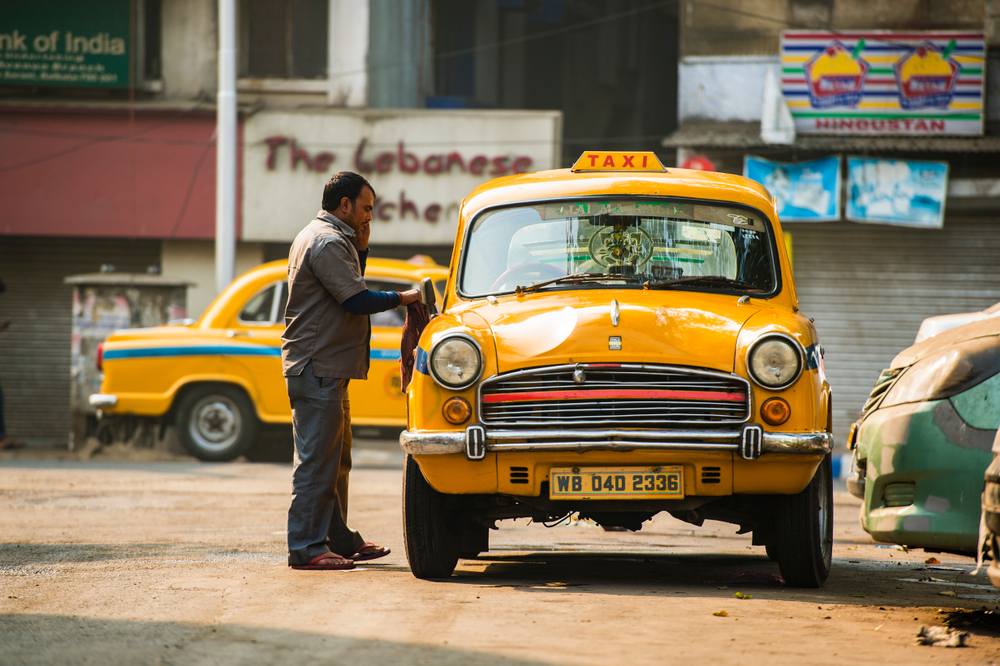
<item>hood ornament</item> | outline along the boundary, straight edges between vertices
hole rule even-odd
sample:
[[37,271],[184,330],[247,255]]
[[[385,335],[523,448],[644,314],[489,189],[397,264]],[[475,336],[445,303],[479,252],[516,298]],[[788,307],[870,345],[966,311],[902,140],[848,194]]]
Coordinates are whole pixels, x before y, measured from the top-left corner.
[[574,370],[572,374],[572,378],[574,383],[579,384],[583,384],[586,380],[586,374],[583,369],[578,366]]
[[620,316],[620,309],[618,301],[616,299],[612,299],[610,311],[612,324],[614,327],[618,327]]

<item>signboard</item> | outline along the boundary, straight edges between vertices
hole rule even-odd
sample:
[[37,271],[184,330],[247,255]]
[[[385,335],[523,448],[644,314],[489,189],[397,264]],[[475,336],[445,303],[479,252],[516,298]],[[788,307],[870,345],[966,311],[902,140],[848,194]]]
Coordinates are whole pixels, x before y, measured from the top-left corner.
[[930,162],[848,157],[848,192],[847,219],[858,222],[869,222],[931,228],[942,228],[943,222],[948,175],[948,164],[944,162]]
[[745,159],[743,175],[762,184],[776,199],[777,209],[781,221],[828,221],[841,219],[840,197],[841,185],[841,160],[839,156],[798,163],[775,162],[748,155]]
[[906,135],[978,135],[983,133],[985,62],[984,34],[972,32],[859,32],[787,31],[781,35],[782,91],[792,115],[798,133]]
[[260,112],[249,117],[244,124],[242,239],[249,241],[290,241],[320,210],[323,187],[330,174],[344,169],[359,172],[371,182],[377,196],[373,213],[372,244],[447,245],[454,243],[460,202],[479,184],[496,177],[558,167],[561,150],[561,112],[555,111],[405,110],[357,110],[333,109],[320,111],[290,111]]
[[129,65],[132,52],[130,41],[130,0],[3,0],[0,4],[0,84],[106,87],[129,87]]

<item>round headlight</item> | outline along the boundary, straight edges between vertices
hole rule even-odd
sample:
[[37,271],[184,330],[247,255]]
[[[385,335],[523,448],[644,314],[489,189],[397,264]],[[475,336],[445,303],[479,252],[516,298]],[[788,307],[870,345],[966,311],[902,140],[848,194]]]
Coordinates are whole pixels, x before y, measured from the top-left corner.
[[469,386],[477,380],[482,370],[482,360],[480,352],[472,340],[464,337],[450,337],[437,344],[431,353],[429,366],[433,377],[441,384],[450,389],[463,389]]
[[782,337],[767,337],[754,345],[749,353],[747,365],[751,376],[758,384],[770,389],[780,389],[791,385],[798,377],[802,369],[802,356],[797,345],[789,339]]

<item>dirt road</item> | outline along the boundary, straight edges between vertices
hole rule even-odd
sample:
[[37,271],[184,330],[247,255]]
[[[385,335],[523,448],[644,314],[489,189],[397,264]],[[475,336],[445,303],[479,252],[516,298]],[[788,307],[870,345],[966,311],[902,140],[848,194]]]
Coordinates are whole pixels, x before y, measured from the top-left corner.
[[913,646],[918,627],[939,623],[955,609],[996,608],[1000,599],[984,575],[969,576],[974,563],[964,558],[938,554],[941,565],[925,565],[928,554],[876,546],[857,526],[858,501],[842,492],[837,494],[834,571],[824,589],[794,590],[772,581],[778,567],[731,526],[713,522],[700,529],[661,515],[636,534],[606,531],[582,522],[550,528],[520,520],[501,523],[488,556],[462,563],[448,582],[418,581],[409,572],[403,550],[400,513],[400,472],[396,469],[356,469],[352,476],[351,522],[368,538],[393,547],[392,556],[349,572],[290,571],[285,564],[284,525],[290,489],[288,465],[78,461],[0,460],[0,664],[336,664],[374,666],[385,664],[768,664],[987,664],[1000,661],[1000,636],[976,624],[965,649]]

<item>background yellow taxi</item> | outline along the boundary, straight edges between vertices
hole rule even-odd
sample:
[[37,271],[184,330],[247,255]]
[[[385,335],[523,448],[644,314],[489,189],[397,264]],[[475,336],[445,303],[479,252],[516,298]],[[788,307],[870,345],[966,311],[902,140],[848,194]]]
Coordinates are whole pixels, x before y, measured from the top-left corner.
[[810,319],[799,311],[790,267],[772,197],[759,184],[739,176],[663,168],[652,153],[585,153],[572,170],[549,171],[496,179],[474,190],[463,205],[443,310],[422,332],[408,395],[409,421],[399,440],[407,457],[404,487],[404,520],[407,554],[415,576],[429,578],[451,575],[458,557],[488,550],[488,532],[498,519],[526,517],[548,522],[575,513],[609,527],[638,528],[661,510],[697,525],[708,519],[736,523],[776,560],[787,583],[797,586],[819,586],[829,574],[832,553],[831,398],[817,333]]
[[[287,292],[287,261],[276,261],[258,267],[238,277],[208,308],[197,322],[186,326],[171,326],[117,331],[109,336],[98,355],[104,376],[100,393],[91,397],[91,403],[100,408],[102,420],[136,416],[176,424],[181,443],[192,454],[203,460],[230,460],[249,451],[257,444],[262,424],[291,424],[291,413],[281,366],[280,345]],[[352,381],[349,391],[353,424],[379,426],[405,426],[406,407],[399,376],[400,335],[405,318],[405,307],[372,316],[371,363],[368,381]],[[424,277],[442,287],[448,271],[427,258],[416,263],[369,258],[365,279],[370,289],[399,291],[413,288]]]

